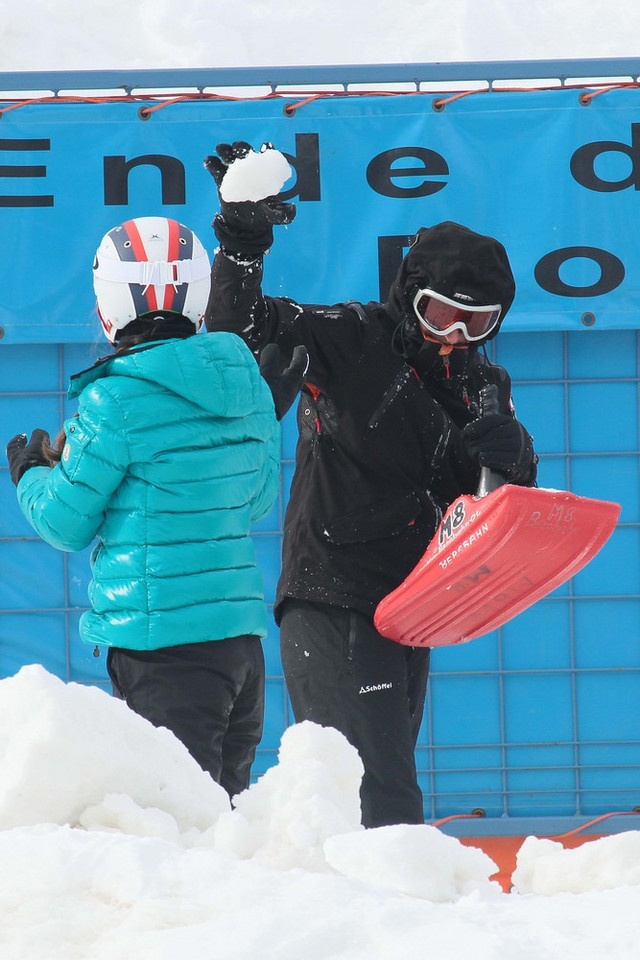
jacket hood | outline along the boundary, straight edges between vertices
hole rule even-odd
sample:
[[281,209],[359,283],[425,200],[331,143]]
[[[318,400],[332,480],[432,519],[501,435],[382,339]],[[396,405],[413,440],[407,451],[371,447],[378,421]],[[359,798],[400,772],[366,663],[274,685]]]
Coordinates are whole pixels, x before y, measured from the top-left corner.
[[412,316],[411,299],[417,288],[429,288],[453,300],[460,300],[460,304],[485,305],[502,304],[500,323],[491,332],[485,340],[495,337],[515,297],[515,282],[505,248],[498,240],[477,233],[455,222],[447,221],[433,226],[419,229],[391,287],[386,307],[397,323]]
[[99,361],[91,368],[72,377],[68,393],[69,399],[78,396],[87,385],[103,377],[120,376],[150,381],[195,404],[216,417],[230,418],[243,417],[255,412],[257,406],[264,409],[264,392],[268,388],[249,349],[239,337],[232,333],[218,332],[194,335],[186,339],[174,339],[142,344],[118,355],[110,356]]

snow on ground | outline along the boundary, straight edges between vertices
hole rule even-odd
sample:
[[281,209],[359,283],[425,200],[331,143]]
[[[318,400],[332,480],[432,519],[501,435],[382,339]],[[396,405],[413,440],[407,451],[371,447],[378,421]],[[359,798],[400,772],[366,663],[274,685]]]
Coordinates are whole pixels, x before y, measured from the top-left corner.
[[0,681],[0,953],[2,960],[165,960],[301,960],[382,960],[411,955],[438,960],[632,960],[640,937],[640,831],[630,831],[567,851],[554,842],[529,838],[523,846],[514,879],[518,891],[507,895],[492,877],[496,866],[483,851],[465,846],[431,826],[403,825],[367,830],[360,827],[358,790],[363,768],[357,753],[337,731],[306,722],[289,728],[283,736],[278,763],[237,799],[235,808],[168,730],[155,728],[99,688],[64,683],[36,664]]

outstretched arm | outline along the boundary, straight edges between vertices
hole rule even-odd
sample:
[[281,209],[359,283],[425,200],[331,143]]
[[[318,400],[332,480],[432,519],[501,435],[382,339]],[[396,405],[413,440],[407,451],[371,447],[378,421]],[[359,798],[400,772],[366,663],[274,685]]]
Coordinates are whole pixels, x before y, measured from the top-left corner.
[[273,226],[292,223],[296,213],[295,204],[281,202],[277,195],[291,171],[285,157],[266,143],[257,154],[245,141],[237,141],[230,145],[222,143],[217,146],[217,154],[206,157],[204,164],[215,180],[218,192],[220,208],[213,221],[213,228],[220,245],[214,260],[211,292],[205,316],[208,331],[223,330],[233,332],[242,337],[256,354],[275,336],[274,331],[267,329],[269,311],[262,293],[263,256],[273,244]]
[[[296,212],[295,205],[279,201],[278,194],[290,169],[284,156],[267,143],[256,153],[244,140],[230,144],[218,144],[216,156],[206,157],[205,166],[213,176],[218,189],[221,212],[214,217],[213,227],[220,245],[214,259],[211,289],[205,320],[207,330],[233,332],[245,341],[256,357],[260,357],[266,344],[276,343],[286,359],[292,358],[300,344],[306,348],[309,359],[309,375],[315,383],[342,370],[346,356],[358,356],[362,322],[356,314],[344,306],[302,305],[288,298],[265,296],[262,291],[263,257],[273,242],[273,226],[291,224]],[[296,375],[301,361],[293,366]]]

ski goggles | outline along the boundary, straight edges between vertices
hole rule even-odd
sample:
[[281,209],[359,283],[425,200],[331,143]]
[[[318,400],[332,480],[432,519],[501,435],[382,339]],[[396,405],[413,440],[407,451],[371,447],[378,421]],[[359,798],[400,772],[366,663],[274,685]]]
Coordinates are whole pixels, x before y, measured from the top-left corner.
[[502,308],[500,304],[483,306],[462,306],[459,301],[455,301],[429,289],[419,289],[413,299],[413,308],[421,327],[423,335],[430,335],[441,338],[450,334],[456,330],[460,330],[469,342],[480,340],[487,336],[496,326],[499,320]]

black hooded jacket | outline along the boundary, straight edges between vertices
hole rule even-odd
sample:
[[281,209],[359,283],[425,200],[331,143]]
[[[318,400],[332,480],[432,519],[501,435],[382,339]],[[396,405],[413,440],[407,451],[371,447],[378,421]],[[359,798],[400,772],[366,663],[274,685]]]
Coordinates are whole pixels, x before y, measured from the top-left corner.
[[241,336],[257,356],[268,342],[276,342],[289,358],[295,345],[305,344],[311,359],[297,412],[299,434],[294,475],[285,520],[282,569],[277,591],[276,610],[286,597],[323,602],[372,614],[381,598],[401,583],[422,556],[447,506],[460,494],[476,492],[478,472],[464,454],[460,440],[461,427],[480,415],[480,389],[489,383],[497,383],[501,411],[513,415],[509,377],[503,368],[491,364],[477,348],[456,349],[443,358],[438,344],[425,342],[409,316],[411,289],[425,280],[422,230],[401,266],[387,303],[300,304],[288,299],[262,295],[262,258],[244,262],[219,251],[214,259],[211,296],[205,319],[208,330],[229,330]]

